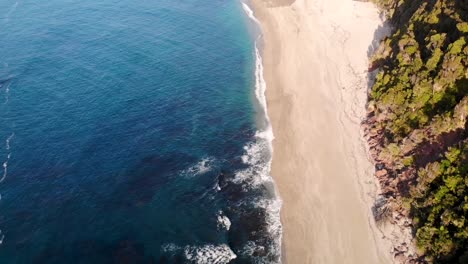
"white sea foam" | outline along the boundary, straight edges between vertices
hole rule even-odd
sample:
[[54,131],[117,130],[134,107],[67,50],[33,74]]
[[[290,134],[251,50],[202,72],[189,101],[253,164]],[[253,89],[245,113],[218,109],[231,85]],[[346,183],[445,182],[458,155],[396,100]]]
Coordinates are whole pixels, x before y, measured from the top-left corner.
[[226,216],[224,215],[222,211],[219,211],[217,218],[218,228],[223,228],[227,230],[228,232],[230,229],[231,223],[230,219]]
[[10,142],[13,138],[14,137],[14,133],[12,133],[6,140],[6,149],[9,150],[10,150]]
[[244,246],[240,252],[242,255],[253,256],[255,252],[262,251],[266,250],[265,249],[263,246],[259,245],[252,241],[248,241]]
[[256,96],[260,104],[264,110],[265,112],[266,118],[269,122],[269,117],[267,113],[267,102],[265,93],[266,91],[266,82],[264,78],[264,74],[263,61],[256,43],[255,45],[256,65],[255,78],[256,76],[256,85],[255,90]]
[[[253,263],[269,264],[274,263],[281,263],[281,247],[282,227],[280,219],[280,211],[282,203],[280,199],[259,198],[254,200],[248,200],[244,201],[239,204],[240,207],[247,207],[251,204],[258,208],[262,208],[266,213],[266,223],[268,235],[274,239],[269,244],[257,243],[259,241],[248,241],[237,253],[241,256],[251,256]],[[267,252],[267,256],[253,256],[257,252]]]
[[224,244],[218,245],[214,245],[210,244],[201,246],[190,246],[181,247],[171,243],[161,246],[162,251],[167,253],[176,254],[183,253],[184,257],[191,263],[202,264],[226,264],[238,257],[231,249],[228,245]]
[[3,174],[1,180],[0,178],[0,183],[4,181],[7,176],[8,172],[8,163],[11,157],[10,146],[10,142],[13,138],[14,137],[14,133],[12,133],[5,141],[5,147],[8,152],[6,160],[4,161],[2,167],[3,165]]
[[243,162],[249,165],[249,168],[237,172],[234,181],[235,183],[248,182],[250,186],[255,187],[267,182],[272,182],[271,176],[269,175],[271,167],[271,156],[273,152],[272,142],[274,137],[267,110],[267,102],[265,93],[266,91],[266,83],[263,74],[263,63],[257,45],[255,45],[256,64],[255,77],[255,92],[256,98],[264,113],[264,117],[266,121],[263,128],[262,128],[255,133],[256,141],[244,147],[245,153],[242,157]]
[[194,165],[187,169],[182,172],[182,174],[186,176],[191,177],[206,173],[212,170],[212,168],[215,162],[215,159],[210,157],[206,158],[205,158],[198,162]]
[[8,162],[6,160],[3,164],[3,172],[4,170],[2,178],[0,179],[0,183],[3,182],[7,175]]
[[249,166],[245,169],[237,171],[232,181],[237,184],[245,183],[244,188],[257,188],[262,186],[263,184],[272,182],[272,179],[269,174],[271,165],[271,158],[270,145],[268,141],[263,139],[258,138],[256,142],[249,143],[248,145],[244,147],[245,153],[242,157],[242,161]]
[[[268,107],[265,93],[267,88],[266,82],[264,78],[264,71],[262,58],[257,43],[255,43],[255,95],[259,105],[262,108],[264,116],[264,124],[260,123],[260,128],[256,133],[256,141],[244,147],[245,153],[242,157],[243,163],[250,165],[247,169],[237,172],[235,176],[234,181],[238,183],[244,183],[251,188],[255,188],[264,185],[268,185],[273,186],[274,192],[273,198],[264,198],[254,203],[256,207],[263,208],[267,214],[266,219],[268,231],[273,239],[269,251],[279,255],[278,262],[281,262],[281,248],[282,228],[280,220],[280,211],[282,203],[275,189],[273,180],[270,175],[271,165],[271,159],[273,151],[273,147],[272,143],[274,136],[267,110]],[[246,3],[242,2],[243,8],[248,17],[260,26],[260,22],[255,16],[253,11]],[[262,251],[261,245],[256,245],[253,240],[244,247],[245,252],[258,250]],[[258,263],[265,263],[267,262],[259,259]]]
[[265,94],[266,90],[266,83],[263,76],[263,65],[261,56],[256,44],[255,46],[256,62],[256,68],[255,75],[256,79],[255,86],[255,92],[256,98],[263,111],[266,122],[261,129],[256,132],[256,141],[248,144],[244,147],[245,152],[241,159],[244,163],[249,165],[248,168],[237,172],[233,181],[236,183],[247,183],[249,187],[258,187],[266,183],[273,183],[272,179],[270,175],[271,165],[271,156],[273,152],[272,142],[274,137],[267,110],[267,102]]
[[267,218],[268,230],[270,234],[276,237],[278,236],[281,237],[282,233],[282,228],[280,218],[280,210],[282,205],[282,201],[279,199],[262,199],[254,203],[259,207],[262,208],[269,214],[267,214]]
[[238,257],[235,255],[228,245],[224,244],[221,245],[207,245],[200,247],[188,246],[184,248],[185,257],[190,261],[192,261],[198,264],[225,264]]
[[181,249],[181,247],[177,246],[178,245],[171,243],[167,243],[169,244],[165,244],[161,246],[161,250],[164,252],[175,252]]
[[254,12],[253,11],[246,3],[242,2],[242,6],[244,10],[250,19],[251,19],[256,23],[260,25],[260,23],[258,19],[254,16]]
[[4,162],[2,166],[3,166],[3,171],[4,171],[1,180],[0,178],[0,183],[4,181],[8,173],[8,163],[11,156],[10,152],[7,156],[7,160]]
[[[256,68],[255,75],[256,79],[255,86],[255,93],[259,106],[263,109],[265,124],[259,123],[260,129],[256,132],[255,141],[248,144],[243,148],[245,152],[242,158],[243,163],[248,164],[247,168],[236,172],[233,182],[237,184],[242,184],[243,188],[252,189],[262,187],[266,187],[274,192],[271,197],[263,197],[255,201],[249,200],[243,201],[243,206],[253,205],[258,208],[262,208],[266,213],[266,222],[269,235],[273,240],[268,246],[267,252],[271,252],[276,260],[280,264],[281,254],[281,246],[282,228],[280,220],[280,211],[282,202],[276,193],[273,180],[270,174],[273,149],[272,142],[274,137],[267,110],[267,102],[265,94],[267,86],[263,76],[263,68],[262,59],[257,46],[255,46],[256,64]],[[253,252],[260,252],[265,251],[265,246],[263,243],[257,244],[257,241],[249,241],[239,253],[251,257]],[[269,256],[263,257],[254,257],[256,263],[274,263]]]
[[7,158],[5,162],[3,162],[3,174],[1,180],[0,178],[0,183],[4,181],[7,176],[8,172],[8,163],[11,156],[11,154],[10,152],[7,156]]

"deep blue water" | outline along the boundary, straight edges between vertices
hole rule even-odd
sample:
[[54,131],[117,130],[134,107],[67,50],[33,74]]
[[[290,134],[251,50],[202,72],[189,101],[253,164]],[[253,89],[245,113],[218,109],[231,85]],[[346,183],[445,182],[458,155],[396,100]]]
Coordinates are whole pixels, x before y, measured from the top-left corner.
[[3,180],[0,184],[0,239],[0,263],[272,263],[278,260],[277,228],[270,212],[274,204],[268,180],[260,179],[268,176],[268,141],[255,136],[262,113],[255,99],[255,32],[237,0],[100,0],[1,0],[0,6],[0,162],[4,162]]

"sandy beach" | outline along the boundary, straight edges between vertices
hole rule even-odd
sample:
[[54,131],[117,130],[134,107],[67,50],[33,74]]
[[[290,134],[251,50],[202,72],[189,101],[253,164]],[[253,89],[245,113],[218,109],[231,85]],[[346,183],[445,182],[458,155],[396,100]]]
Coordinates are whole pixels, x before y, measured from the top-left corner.
[[263,57],[267,87],[268,110],[275,138],[272,172],[283,203],[281,214],[283,227],[283,263],[297,264],[304,263],[340,263],[362,264],[391,263],[390,249],[375,225],[371,212],[373,198],[378,190],[373,175],[374,169],[368,158],[360,124],[365,115],[368,58],[369,48],[375,37],[379,38],[379,28],[382,24],[378,11],[372,4],[348,0],[254,0],[250,3],[261,24],[263,35]]

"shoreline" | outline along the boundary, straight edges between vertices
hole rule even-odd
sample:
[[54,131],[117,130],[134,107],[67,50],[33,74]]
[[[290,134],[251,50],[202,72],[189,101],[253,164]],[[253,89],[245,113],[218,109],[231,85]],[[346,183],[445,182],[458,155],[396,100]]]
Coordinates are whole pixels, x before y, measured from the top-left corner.
[[265,208],[267,214],[266,218],[267,224],[267,229],[269,234],[273,240],[270,249],[273,253],[272,255],[275,260],[271,263],[276,263],[281,262],[282,246],[282,226],[280,220],[280,210],[282,203],[277,187],[271,175],[271,168],[273,152],[273,144],[274,136],[268,109],[268,105],[266,95],[267,85],[264,76],[264,65],[262,55],[263,37],[261,23],[255,16],[253,11],[248,3],[240,1],[243,10],[248,20],[250,21],[258,35],[254,37],[255,73],[255,85],[254,93],[255,107],[258,108],[257,118],[258,128],[255,135],[257,144],[261,145],[268,153],[262,153],[266,159],[264,163],[265,168],[261,176],[262,183],[267,189],[269,193],[268,204]]
[[[359,124],[365,117],[365,109],[367,85],[367,61],[368,49],[375,37],[374,33],[382,23],[377,9],[369,3],[359,3],[349,0],[344,3],[339,1],[279,0],[251,0],[249,3],[261,25],[264,75],[268,88],[266,92],[268,111],[276,138],[273,142],[274,150],[271,174],[283,203],[281,218],[283,231],[282,254],[283,263],[391,263],[390,246],[376,226],[371,211],[378,188],[374,175],[374,169],[370,161]],[[342,13],[352,6],[352,14]],[[358,25],[352,25],[358,19]],[[347,53],[348,49],[354,53]]]

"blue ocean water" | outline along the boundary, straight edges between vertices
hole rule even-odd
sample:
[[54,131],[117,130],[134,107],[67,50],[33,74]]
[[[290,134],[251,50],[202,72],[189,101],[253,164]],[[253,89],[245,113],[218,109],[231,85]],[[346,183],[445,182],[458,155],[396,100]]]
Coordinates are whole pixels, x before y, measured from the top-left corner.
[[281,232],[278,219],[279,206],[268,175],[271,148],[262,105],[259,72],[261,68],[255,46],[256,30],[243,11],[241,3],[235,0],[139,0],[47,0],[1,0],[0,8],[0,161],[4,162],[0,187],[0,263],[274,263],[279,261],[279,238]]

